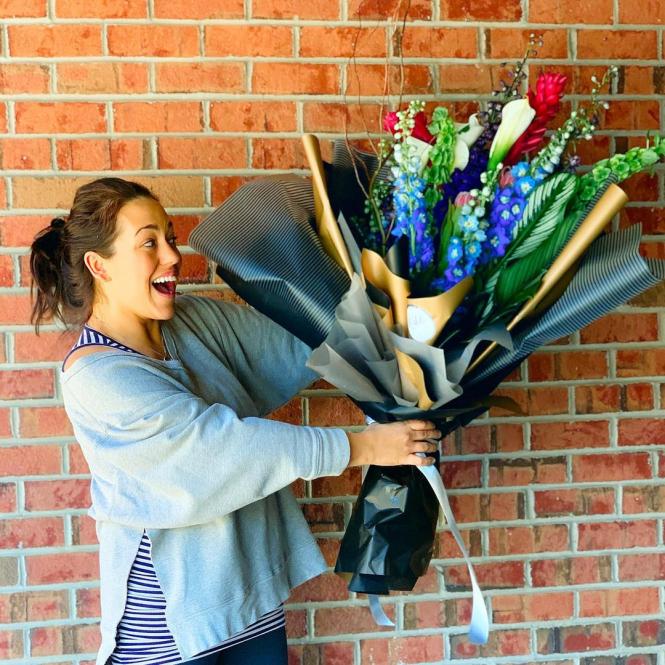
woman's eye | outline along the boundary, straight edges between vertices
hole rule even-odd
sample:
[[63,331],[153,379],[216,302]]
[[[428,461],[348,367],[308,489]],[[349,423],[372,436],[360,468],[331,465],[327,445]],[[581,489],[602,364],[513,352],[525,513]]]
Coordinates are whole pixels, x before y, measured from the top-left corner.
[[144,246],[149,246],[154,247],[155,245],[155,241],[154,239],[150,239],[144,243]]
[[177,236],[173,235],[175,236],[171,236],[168,240],[171,244],[175,246],[177,243]]

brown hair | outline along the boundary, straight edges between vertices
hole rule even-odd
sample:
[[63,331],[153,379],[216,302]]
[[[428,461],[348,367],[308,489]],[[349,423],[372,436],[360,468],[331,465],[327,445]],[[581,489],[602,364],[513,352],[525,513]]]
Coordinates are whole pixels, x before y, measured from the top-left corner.
[[82,325],[91,314],[94,295],[94,279],[84,263],[85,252],[93,251],[105,258],[113,256],[113,244],[117,236],[116,220],[119,210],[127,203],[137,198],[148,197],[157,200],[153,193],[141,184],[112,177],[105,177],[83,185],[76,192],[72,208],[67,219],[55,218],[48,226],[37,233],[31,246],[30,265],[32,278],[31,287],[31,298],[35,285],[37,290],[31,316],[31,322],[39,335],[39,325],[49,318],[56,318],[66,325]]

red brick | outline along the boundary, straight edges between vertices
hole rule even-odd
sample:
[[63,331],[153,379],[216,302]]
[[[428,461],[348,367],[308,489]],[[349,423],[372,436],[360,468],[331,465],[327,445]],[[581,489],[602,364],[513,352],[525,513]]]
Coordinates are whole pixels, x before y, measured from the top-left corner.
[[451,489],[470,487],[479,487],[481,484],[481,463],[478,461],[450,461],[441,464],[441,471],[445,487]]
[[339,426],[364,425],[364,416],[361,412],[350,399],[343,397],[311,397],[309,400],[309,424],[315,426]]
[[51,168],[50,140],[46,139],[5,139],[0,142],[0,152],[2,168],[7,169],[27,169],[46,170]]
[[72,543],[75,545],[98,545],[98,540],[96,532],[96,524],[94,520],[86,515],[77,515],[72,517]]
[[621,410],[622,404],[622,386],[616,385],[589,385],[575,386],[575,396],[576,412],[582,414],[615,412]]
[[[335,608],[317,609],[315,613],[314,622],[316,636],[336,635],[342,633],[375,632],[382,630],[374,621],[367,607],[337,607]],[[394,605],[383,602],[383,607],[389,617],[394,617]]]
[[224,176],[222,177],[215,177],[211,178],[212,201],[213,206],[218,206],[236,191],[241,186],[247,181],[247,178],[240,176]]
[[0,5],[0,17],[7,18],[15,18],[28,17],[32,18],[45,17],[47,12],[46,0],[4,0]]
[[549,621],[559,619],[569,619],[573,617],[573,606],[574,594],[570,592],[560,592],[558,593],[548,593],[501,596],[494,596],[492,602],[493,615],[492,620],[496,623],[523,623],[535,621]]
[[348,599],[349,595],[346,583],[343,579],[332,573],[326,573],[301,585],[294,590],[292,592],[288,602],[293,603],[312,602],[335,601],[344,600]]
[[[525,584],[524,573],[524,563],[519,561],[494,561],[489,563],[475,564],[474,569],[479,584],[483,589],[498,588],[521,588]],[[469,591],[471,587],[467,569],[465,565],[445,566],[444,575],[446,586],[449,590]]]
[[190,25],[166,25],[158,24],[128,25],[109,25],[108,30],[108,38],[109,54],[119,56],[179,57],[199,56],[198,30],[196,26]]
[[[365,19],[376,19],[385,20],[389,18],[398,19],[405,19],[405,14],[406,4],[401,0],[350,0],[348,8],[348,16],[354,19],[358,18]],[[432,4],[430,0],[413,0],[408,6],[408,12],[406,16],[407,21],[422,20],[426,20],[431,19]]]
[[535,483],[558,483],[566,481],[566,463],[564,458],[522,459],[517,458],[509,460],[490,460],[490,469],[489,476],[490,486],[520,486]]
[[662,580],[665,575],[665,554],[659,553],[651,553],[647,554],[639,554],[618,556],[619,572],[619,577],[620,581]]
[[658,317],[656,313],[651,314],[645,312],[638,314],[610,314],[581,330],[580,339],[582,343],[617,343],[649,341],[658,341]]
[[140,170],[151,168],[152,165],[149,141],[138,139],[125,139],[123,140],[112,140],[110,143],[110,150],[111,168],[114,170]]
[[[486,49],[487,55],[492,58],[522,58],[533,30],[529,29],[501,28],[491,28],[485,30]],[[568,51],[567,30],[539,30],[538,34],[543,37],[543,46],[538,49],[538,53],[532,60],[544,58],[551,58],[564,59],[568,58]]]
[[64,436],[73,434],[72,426],[63,407],[26,407],[19,410],[21,436],[27,438],[57,436]]
[[15,108],[17,133],[42,133],[47,134],[70,133],[100,133],[106,131],[105,109],[104,104],[80,102],[16,102]]
[[90,3],[85,0],[56,0],[55,7],[55,15],[60,18],[147,18],[147,5],[145,0],[105,0],[101,3]]
[[653,31],[641,30],[586,30],[577,32],[577,57],[584,59],[601,59],[605,61],[617,58],[636,59],[655,59],[657,55],[657,33]]
[[77,333],[47,332],[41,331],[39,337],[32,332],[14,332],[14,345],[16,362],[32,362],[61,360],[77,339]]
[[[494,396],[503,396],[511,398],[515,401],[525,414],[529,414],[530,416],[564,414],[568,412],[568,390],[564,387],[548,387],[515,388],[505,387],[494,392]],[[499,416],[515,416],[513,410],[500,407],[491,407],[490,412],[490,417]]]
[[[645,131],[649,129],[659,129],[658,102],[646,100],[628,102],[613,101],[605,115],[604,129],[611,130],[638,130]],[[652,201],[658,198],[653,191],[653,187],[657,185],[657,177],[653,177],[647,174],[639,174],[627,181],[623,186],[632,201]]]
[[[663,620],[655,620],[649,621],[640,620],[636,621],[622,621],[623,645],[631,647],[662,645],[665,640],[665,626]],[[641,661],[645,665],[649,665],[647,661]],[[641,665],[639,661],[634,665]]]
[[623,616],[637,614],[655,614],[659,612],[658,588],[626,588],[624,589],[608,589],[579,592],[580,612],[580,617],[603,616]]
[[100,594],[98,588],[84,588],[76,590],[76,616],[82,618],[95,618],[100,616]]
[[99,648],[101,641],[101,635],[98,625],[86,624],[73,626],[71,629],[73,648],[74,653],[85,653],[96,652]]
[[205,36],[205,54],[209,57],[247,56],[272,57],[288,57],[293,55],[293,37],[292,28],[283,26],[241,24],[243,25],[212,25],[206,27]]
[[445,20],[502,21],[520,21],[522,17],[522,10],[520,0],[509,0],[498,5],[491,0],[440,0],[441,19]]
[[571,557],[573,558],[535,560],[530,562],[532,584],[537,587],[560,586],[609,582],[611,575],[611,563],[609,557]]
[[54,481],[26,481],[25,486],[25,504],[28,511],[78,509],[88,508],[90,504],[89,480],[81,479],[61,479]]
[[23,630],[12,631],[0,630],[0,658],[4,660],[9,660],[23,658],[24,654],[23,635]]
[[42,547],[50,547],[64,545],[64,526],[62,518],[56,517],[46,518],[12,519],[4,519],[0,521],[0,548],[7,549]]
[[69,460],[69,473],[74,474],[89,474],[89,469],[79,445],[77,444],[72,444],[68,446]]
[[490,658],[496,656],[509,656],[526,655],[530,653],[530,635],[528,630],[495,630],[490,633],[488,643],[481,647],[477,645],[470,643],[467,636],[457,635],[451,636],[451,650],[453,657],[471,657]]
[[381,27],[338,27],[316,26],[302,26],[300,30],[300,49],[299,56],[304,57],[332,57],[336,58],[365,57],[385,57],[387,52],[387,46],[385,29]]
[[108,140],[98,139],[62,139],[57,142],[56,151],[56,157],[58,169],[64,171],[71,170],[94,171],[109,170],[111,166],[110,155],[110,145]]
[[622,514],[631,514],[649,512],[662,512],[665,508],[665,485],[654,485],[650,486],[624,487],[623,493],[622,510]]
[[285,612],[286,632],[289,639],[306,637],[308,632],[307,619],[307,614],[306,610],[288,610]]
[[69,609],[68,595],[66,591],[33,591],[25,594],[26,600],[26,621],[43,621],[68,618],[68,607]]
[[614,512],[614,490],[602,488],[590,488],[586,489],[558,489],[534,492],[535,512],[537,516],[550,516],[571,514],[576,515],[610,514]]
[[609,429],[607,421],[572,421],[568,422],[533,423],[531,437],[533,450],[554,450],[570,448],[605,447],[609,445]]
[[238,18],[244,18],[244,5],[243,0],[207,0],[204,4],[194,3],[189,0],[154,0],[154,14],[156,18],[195,19]]
[[58,63],[57,68],[57,82],[58,92],[81,93],[139,93],[148,91],[148,65],[144,63],[121,63],[87,62],[85,63]]
[[343,496],[357,496],[361,485],[360,470],[356,468],[348,468],[341,476],[327,476],[316,479],[312,481],[312,497],[318,497]]
[[252,91],[257,94],[262,93],[287,94],[339,94],[339,66],[331,64],[314,64],[302,62],[291,63],[271,62],[255,62],[253,66],[252,85]]
[[63,628],[52,626],[42,627],[30,629],[30,654],[35,657],[64,654],[66,650],[64,642]]
[[0,256],[0,287],[10,287],[15,284],[14,275],[14,271],[12,257],[8,255]]
[[378,104],[332,103],[323,103],[313,102],[303,104],[304,128],[306,132],[351,132],[355,133],[371,131],[381,126],[382,120],[382,113],[387,110]]
[[29,584],[57,584],[67,582],[71,582],[93,580],[98,578],[98,555],[94,552],[69,552],[57,554],[30,556],[26,557],[27,580]]
[[619,22],[629,24],[645,24],[652,25],[665,23],[665,6],[658,0],[646,0],[637,6],[630,2],[623,0],[619,4]]
[[7,64],[5,63],[0,74],[0,93],[5,94],[47,93],[49,89],[50,78],[49,69],[46,65],[40,64]]
[[275,169],[306,169],[308,165],[300,140],[296,139],[277,138],[273,139],[262,139],[256,138],[251,140],[252,148],[252,168],[268,170]]
[[613,0],[585,0],[581,2],[577,0],[530,0],[528,20],[535,23],[555,23],[559,24],[578,23],[586,23],[595,24],[612,23],[613,17]]
[[102,54],[101,29],[99,25],[59,24],[55,25],[10,25],[8,29],[10,54],[15,57],[35,57],[98,56]]
[[621,227],[624,228],[638,222],[643,224],[643,233],[648,234],[661,234],[665,233],[665,209],[653,207],[629,207],[623,209],[621,213]]
[[210,113],[210,123],[213,130],[219,132],[265,132],[296,131],[296,107],[294,103],[277,101],[271,102],[228,102],[224,101],[211,104]]
[[541,629],[537,629],[537,644],[538,652],[542,654],[559,653],[570,653],[584,651],[606,650],[615,647],[616,641],[613,624],[597,624],[595,625],[570,626]]
[[618,439],[619,445],[661,445],[665,443],[665,422],[661,419],[621,419],[618,423]]
[[156,64],[156,91],[164,92],[243,92],[245,88],[245,68],[243,64],[231,62],[170,62]]
[[610,549],[628,549],[634,547],[653,547],[656,543],[656,522],[646,520],[644,521],[609,522],[585,524],[578,524],[579,542],[579,550]]
[[[383,96],[387,94],[398,94],[401,85],[399,68],[395,66],[389,67],[388,76],[384,65],[366,64],[355,64],[351,63],[346,66],[347,85],[345,94],[350,97],[355,98],[359,96]],[[408,95],[421,94],[429,94],[433,92],[434,82],[430,65],[420,65],[410,64],[404,66],[404,87],[403,92]]]
[[661,348],[649,348],[645,349],[637,348],[635,349],[619,349],[617,352],[617,376],[624,377],[659,376],[665,373],[665,349]]
[[121,132],[196,132],[202,129],[201,103],[195,102],[177,102],[127,102],[114,104],[114,122],[115,130]]
[[[36,233],[49,224],[50,218],[38,216],[22,216],[20,217],[6,217],[0,218],[0,244],[5,247],[13,247],[22,246],[29,247]],[[29,303],[29,299],[24,302]]]
[[573,457],[573,480],[578,481],[611,481],[635,479],[645,479],[653,477],[648,453],[638,453],[616,454],[610,455],[606,454],[584,455]]
[[17,511],[16,487],[15,483],[0,483],[0,513],[8,513]]
[[[401,663],[405,665],[426,662],[441,662],[443,657],[443,641],[441,635],[423,635],[425,636],[395,637],[388,640],[361,640],[361,662],[370,664],[387,663]],[[339,661],[339,665],[345,665],[352,663],[352,660]]]
[[545,525],[532,527],[504,527],[489,529],[489,552],[491,556],[496,556],[523,553],[561,551],[567,550],[570,546],[568,529],[567,525]]
[[2,464],[0,468],[0,476],[9,476],[57,474],[61,472],[61,450],[59,446],[40,445],[36,446],[22,446],[2,448]]
[[52,397],[54,394],[54,376],[52,370],[29,370],[3,370],[1,374],[2,378],[2,382],[0,382],[0,399],[18,399],[44,397]]
[[211,137],[199,138],[167,138],[161,137],[158,142],[158,167],[164,169],[216,169],[233,168],[242,169],[247,167],[246,146],[243,138],[215,138]]

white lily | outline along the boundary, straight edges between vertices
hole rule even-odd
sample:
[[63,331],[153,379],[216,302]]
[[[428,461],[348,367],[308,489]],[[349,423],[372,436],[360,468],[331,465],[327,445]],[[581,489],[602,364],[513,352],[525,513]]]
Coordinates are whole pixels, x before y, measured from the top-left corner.
[[461,139],[469,148],[473,146],[476,141],[484,131],[484,127],[480,123],[476,114],[472,114],[469,118],[467,123],[455,123],[459,139]]
[[410,152],[413,156],[419,157],[420,161],[420,165],[418,170],[418,174],[421,174],[427,165],[432,147],[429,143],[413,137],[412,135],[406,138],[405,142],[408,143],[411,149]]
[[470,154],[469,150],[480,136],[485,129],[479,122],[475,113],[469,117],[468,123],[454,123],[457,130],[457,138],[454,151],[454,159],[453,170],[458,169],[463,170],[468,164]]
[[515,142],[525,131],[534,119],[536,112],[529,104],[528,99],[522,98],[507,103],[503,108],[501,122],[491,146],[487,171],[491,173],[506,156]]

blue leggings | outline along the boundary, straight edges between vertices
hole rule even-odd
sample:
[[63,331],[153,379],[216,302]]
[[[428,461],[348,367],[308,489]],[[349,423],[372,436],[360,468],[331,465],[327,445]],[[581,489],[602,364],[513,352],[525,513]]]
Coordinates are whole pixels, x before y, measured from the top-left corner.
[[286,628],[282,627],[254,638],[212,654],[183,662],[189,665],[288,665],[286,632]]

